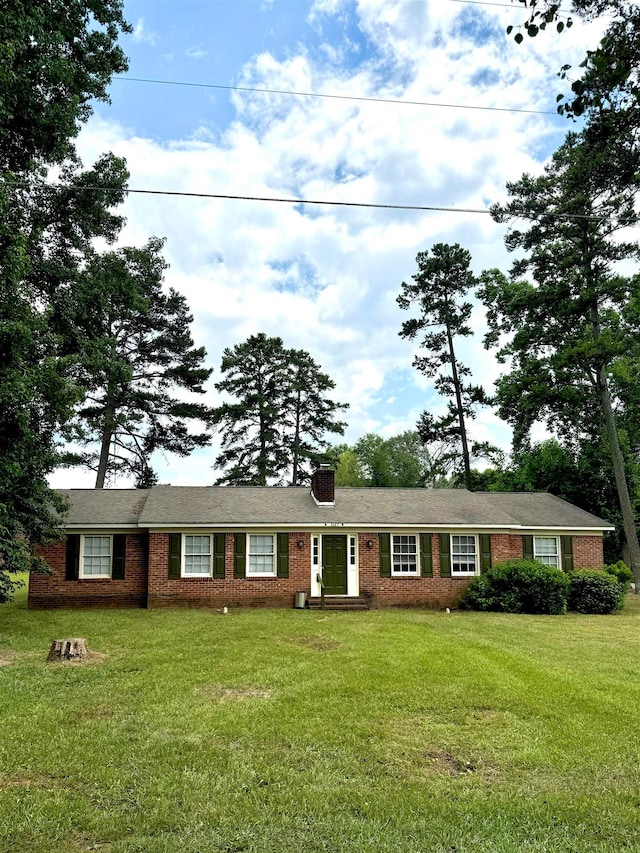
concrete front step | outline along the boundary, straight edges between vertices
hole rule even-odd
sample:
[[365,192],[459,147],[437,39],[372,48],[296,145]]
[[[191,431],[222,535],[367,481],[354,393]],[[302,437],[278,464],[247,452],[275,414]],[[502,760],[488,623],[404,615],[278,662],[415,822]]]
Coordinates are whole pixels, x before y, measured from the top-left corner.
[[[364,611],[369,609],[366,599],[359,597],[335,596],[326,596],[324,600],[324,610],[345,611]],[[316,610],[321,610],[321,597],[312,597],[308,599],[309,609]]]

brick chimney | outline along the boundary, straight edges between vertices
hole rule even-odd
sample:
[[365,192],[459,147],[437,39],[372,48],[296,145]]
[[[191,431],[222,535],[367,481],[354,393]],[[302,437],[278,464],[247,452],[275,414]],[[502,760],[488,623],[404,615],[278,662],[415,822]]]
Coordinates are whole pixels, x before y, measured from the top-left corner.
[[311,493],[316,503],[322,506],[335,506],[335,493],[334,472],[328,464],[321,464],[318,469],[313,473],[311,481]]

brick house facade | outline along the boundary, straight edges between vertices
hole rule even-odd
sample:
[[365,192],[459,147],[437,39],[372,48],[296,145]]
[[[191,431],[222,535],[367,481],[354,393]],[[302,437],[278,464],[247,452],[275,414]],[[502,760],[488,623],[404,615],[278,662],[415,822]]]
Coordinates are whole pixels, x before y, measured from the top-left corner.
[[515,557],[532,556],[564,569],[603,567],[603,532],[612,528],[606,522],[548,494],[469,493],[464,490],[334,489],[332,473],[324,469],[315,475],[311,488],[154,487],[149,490],[74,490],[67,493],[71,506],[66,522],[67,539],[39,549],[52,571],[50,575],[31,574],[28,601],[30,608],[106,606],[292,607],[296,591],[318,596],[323,586],[327,596],[365,597],[370,606],[453,607],[473,576],[492,564]]

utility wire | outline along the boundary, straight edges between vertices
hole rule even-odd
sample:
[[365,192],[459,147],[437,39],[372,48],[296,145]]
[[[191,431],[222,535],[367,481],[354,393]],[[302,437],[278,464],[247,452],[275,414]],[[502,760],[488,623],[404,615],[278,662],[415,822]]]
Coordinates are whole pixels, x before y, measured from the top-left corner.
[[141,83],[235,91],[267,94],[286,95],[311,98],[318,98],[413,106],[418,106],[454,109],[463,109],[481,111],[490,111],[558,116],[557,112],[531,109],[497,107],[421,101],[387,98],[382,98],[326,93],[322,93],[241,86],[146,78],[141,78],[126,76],[113,76],[113,80]]
[[[458,213],[492,215],[489,208],[464,208],[445,206],[397,204],[387,204],[368,202],[353,202],[328,200],[230,194],[129,188],[121,190],[125,194],[159,195],[163,196],[228,200],[281,203],[299,205],[313,205],[373,209]],[[90,185],[80,186],[67,186],[59,184],[46,184],[47,188],[59,189],[69,192],[117,191],[114,187]],[[543,215],[558,219],[599,220],[603,218],[595,215],[563,213],[547,213]],[[29,185],[23,182],[3,181],[4,185],[28,189]],[[539,214],[531,217],[520,216],[516,218],[539,218]]]
[[[528,11],[534,7],[528,6],[517,6],[512,3],[508,3],[490,2],[490,0],[449,0],[449,2],[453,2],[471,5],[479,5],[497,7],[506,8],[517,11]],[[569,17],[569,13],[563,13],[558,11],[556,14],[558,16]]]

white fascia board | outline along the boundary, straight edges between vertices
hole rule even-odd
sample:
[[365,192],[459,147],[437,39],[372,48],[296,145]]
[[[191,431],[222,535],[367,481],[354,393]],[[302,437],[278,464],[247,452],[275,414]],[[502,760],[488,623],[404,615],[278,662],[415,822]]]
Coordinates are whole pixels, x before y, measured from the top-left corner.
[[64,530],[140,530],[140,524],[64,524]]
[[[273,529],[298,531],[332,529],[378,530],[385,531],[395,529],[436,530],[448,531],[453,530],[493,531],[521,533],[527,531],[572,532],[585,534],[616,530],[613,526],[590,527],[502,525],[474,524],[466,523],[453,524],[408,522],[396,523],[334,521],[320,522],[295,522],[233,523],[216,521],[204,523],[183,523],[185,522],[140,525],[144,529],[148,529],[152,532],[178,528],[187,529],[208,529],[221,528],[225,530]],[[107,528],[114,525],[102,525]]]
[[555,532],[566,531],[587,534],[593,532],[603,532],[614,531],[616,527],[608,525],[609,526],[587,527],[553,526],[521,526],[517,529],[520,531],[529,531],[529,530],[537,532],[546,531]]

